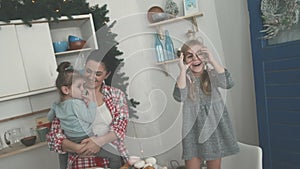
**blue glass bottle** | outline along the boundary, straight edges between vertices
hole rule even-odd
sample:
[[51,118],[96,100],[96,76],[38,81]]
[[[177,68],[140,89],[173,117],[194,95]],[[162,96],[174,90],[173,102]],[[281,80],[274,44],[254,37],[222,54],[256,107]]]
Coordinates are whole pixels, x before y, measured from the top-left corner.
[[155,38],[155,49],[157,62],[163,62],[165,60],[164,57],[164,48],[162,43],[159,37],[159,35],[160,34],[156,33]]
[[165,44],[166,52],[165,56],[166,54],[166,59],[169,60],[175,59],[175,52],[173,43],[168,31],[169,30],[165,30]]

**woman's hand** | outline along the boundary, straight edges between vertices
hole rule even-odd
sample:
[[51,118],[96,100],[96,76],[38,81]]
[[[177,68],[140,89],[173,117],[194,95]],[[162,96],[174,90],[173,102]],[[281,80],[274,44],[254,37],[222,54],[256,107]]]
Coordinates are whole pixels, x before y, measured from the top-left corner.
[[78,152],[78,154],[86,156],[94,155],[96,153],[100,151],[101,147],[96,143],[94,139],[96,138],[93,137],[92,137],[82,140],[81,145],[83,145],[83,146]]
[[86,145],[84,144],[76,144],[76,146],[74,148],[75,153],[79,154],[81,149]]
[[64,139],[62,142],[62,150],[66,152],[72,152],[79,153],[81,149],[86,145],[84,144],[78,144],[67,139]]

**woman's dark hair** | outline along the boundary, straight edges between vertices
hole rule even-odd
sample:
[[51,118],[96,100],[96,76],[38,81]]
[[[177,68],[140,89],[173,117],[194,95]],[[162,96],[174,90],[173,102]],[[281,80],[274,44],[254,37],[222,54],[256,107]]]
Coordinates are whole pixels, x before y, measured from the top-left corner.
[[79,79],[83,79],[84,77],[77,71],[73,69],[73,67],[70,62],[63,62],[58,65],[57,72],[59,73],[56,80],[56,86],[61,96],[62,96],[66,95],[62,92],[61,87],[64,86],[70,87],[71,86],[73,81]]
[[[211,94],[211,84],[208,72],[207,70],[203,70],[203,73],[201,77],[200,87],[204,93],[204,94],[209,95]],[[183,44],[183,46],[181,48],[181,52],[186,53],[187,51],[187,50],[191,49],[192,46],[197,45],[204,46],[203,42],[202,42],[198,40],[190,40]],[[196,95],[195,91],[195,87],[193,83],[190,83],[191,90],[189,95],[191,99],[195,99]],[[185,60],[185,57],[184,58]]]
[[118,59],[117,59],[114,57],[113,56],[112,50],[105,52],[103,52],[99,50],[95,50],[91,52],[87,58],[86,63],[91,60],[101,63],[103,63],[104,66],[106,71],[109,73],[110,71],[110,76],[106,79],[105,80],[105,84],[110,85],[111,85],[112,78],[115,71],[119,65],[122,60]]

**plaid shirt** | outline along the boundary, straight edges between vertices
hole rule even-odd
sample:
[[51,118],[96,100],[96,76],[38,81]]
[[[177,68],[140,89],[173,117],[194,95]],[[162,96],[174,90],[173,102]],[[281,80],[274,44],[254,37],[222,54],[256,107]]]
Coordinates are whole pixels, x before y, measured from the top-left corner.
[[[111,113],[113,120],[110,126],[110,131],[113,131],[116,135],[118,139],[112,142],[113,144],[117,146],[119,151],[125,162],[128,160],[128,152],[124,143],[125,136],[126,132],[126,128],[128,123],[128,117],[129,119],[127,101],[124,93],[120,90],[116,88],[109,86],[103,85],[101,90],[104,96],[104,101]],[[74,169],[84,169],[90,167],[108,167],[109,163],[107,159],[103,159],[99,157],[92,156],[88,157],[81,157],[77,155],[69,155],[68,163],[69,168]],[[67,137],[63,133],[61,128],[59,119],[55,118],[52,122],[51,128],[47,136],[47,140],[50,151],[53,151],[62,154],[67,153],[62,151],[62,141]]]

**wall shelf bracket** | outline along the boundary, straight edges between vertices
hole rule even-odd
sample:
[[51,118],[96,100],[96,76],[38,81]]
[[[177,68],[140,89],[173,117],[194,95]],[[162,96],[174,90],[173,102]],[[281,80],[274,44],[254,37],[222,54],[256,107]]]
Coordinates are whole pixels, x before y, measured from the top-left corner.
[[193,16],[192,19],[192,21],[194,32],[198,32],[199,30],[197,22],[196,16]]

